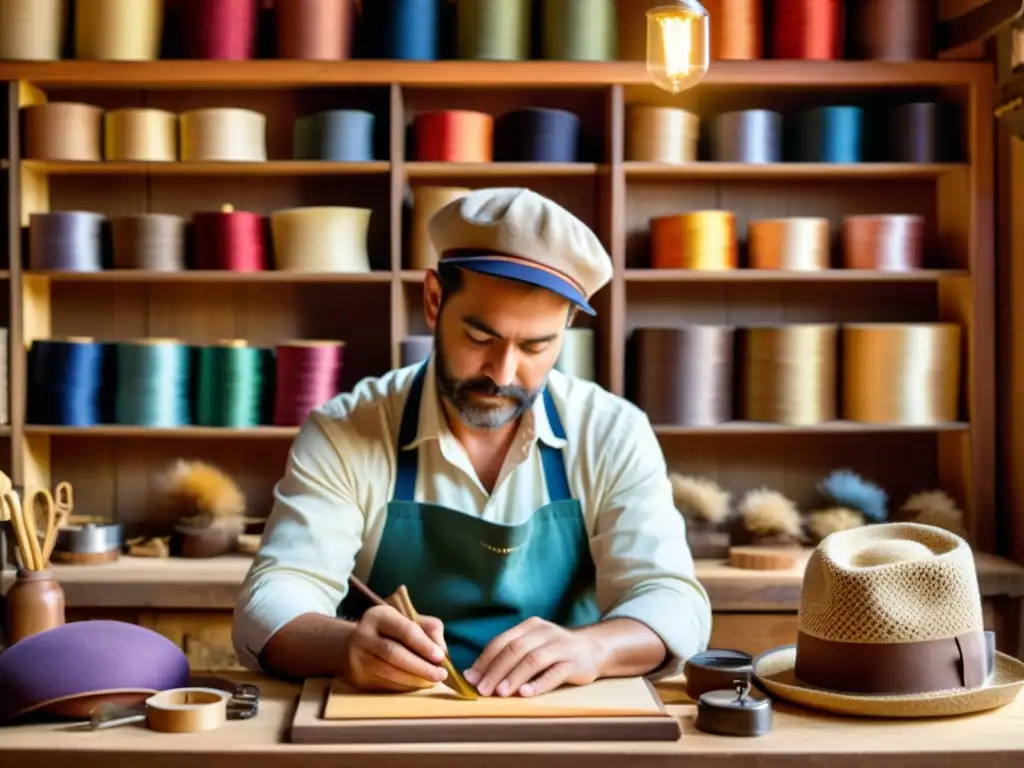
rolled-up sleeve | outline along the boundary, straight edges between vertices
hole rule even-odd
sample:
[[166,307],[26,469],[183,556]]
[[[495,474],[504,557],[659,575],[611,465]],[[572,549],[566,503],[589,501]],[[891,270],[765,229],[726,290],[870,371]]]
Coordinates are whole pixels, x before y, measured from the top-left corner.
[[591,539],[591,550],[595,561],[598,601],[605,618],[631,618],[649,626],[665,643],[669,656],[651,677],[679,675],[687,658],[707,648],[711,632],[712,614],[708,594],[697,579],[686,535],[685,520],[676,508],[662,450],[649,421],[642,412],[631,410],[619,422],[603,455],[606,461],[602,471],[607,483]]
[[265,528],[260,549],[243,583],[234,612],[233,627],[233,644],[240,661],[250,669],[260,670],[259,656],[266,642],[282,627],[300,615],[311,613],[333,616],[347,591],[347,582],[361,544],[365,517],[355,502],[350,473],[327,433],[319,415],[314,412],[302,427],[290,451],[284,475],[274,488],[274,504]]

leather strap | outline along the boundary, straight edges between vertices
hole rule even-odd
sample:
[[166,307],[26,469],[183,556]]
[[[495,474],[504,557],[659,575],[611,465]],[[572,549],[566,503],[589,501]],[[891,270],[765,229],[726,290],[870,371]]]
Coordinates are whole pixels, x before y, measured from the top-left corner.
[[825,640],[800,631],[797,642],[795,674],[800,681],[828,690],[853,694],[914,694],[961,688],[975,688],[981,686],[991,674],[994,664],[994,632],[975,631],[948,638],[907,643],[856,643]]

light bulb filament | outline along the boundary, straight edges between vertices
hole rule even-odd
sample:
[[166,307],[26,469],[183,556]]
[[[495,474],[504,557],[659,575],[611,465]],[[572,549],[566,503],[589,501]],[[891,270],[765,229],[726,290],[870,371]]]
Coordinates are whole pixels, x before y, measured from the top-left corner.
[[693,32],[691,18],[665,17],[658,20],[661,26],[662,43],[664,54],[666,75],[672,78],[686,77],[690,73],[692,52],[691,43]]

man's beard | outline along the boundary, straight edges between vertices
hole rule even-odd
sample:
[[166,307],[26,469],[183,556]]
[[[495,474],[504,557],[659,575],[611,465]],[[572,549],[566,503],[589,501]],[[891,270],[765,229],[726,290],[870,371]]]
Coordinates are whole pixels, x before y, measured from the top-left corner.
[[[460,380],[450,374],[442,349],[440,335],[436,333],[434,347],[436,382],[439,393],[454,407],[462,421],[471,428],[490,430],[496,429],[518,418],[530,409],[542,390],[531,391],[515,385],[499,386],[490,377],[483,376]],[[484,403],[472,395],[508,398],[508,403]]]

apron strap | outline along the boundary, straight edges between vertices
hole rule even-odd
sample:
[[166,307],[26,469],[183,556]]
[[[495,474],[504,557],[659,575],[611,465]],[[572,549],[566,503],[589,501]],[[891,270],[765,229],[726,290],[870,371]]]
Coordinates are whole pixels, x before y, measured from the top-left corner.
[[[406,449],[402,448],[415,438],[418,427],[425,373],[429,360],[423,362],[413,379],[403,411],[399,434],[396,482],[393,497],[394,501],[414,501],[418,469],[418,449]],[[562,450],[542,443],[540,447],[542,464],[550,502],[570,500],[572,496]],[[545,388],[543,398],[546,413],[553,432],[560,439],[566,439],[564,428],[550,392]]]

